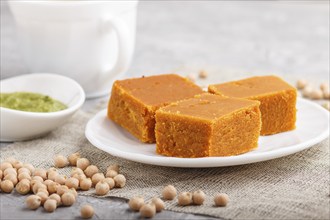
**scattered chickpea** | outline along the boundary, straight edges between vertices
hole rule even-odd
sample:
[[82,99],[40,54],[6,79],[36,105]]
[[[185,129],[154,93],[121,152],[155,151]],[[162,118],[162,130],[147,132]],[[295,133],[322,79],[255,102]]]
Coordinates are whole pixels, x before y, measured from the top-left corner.
[[62,185],[64,185],[67,179],[68,178],[64,175],[58,175],[56,176],[54,181],[59,184]]
[[33,176],[31,181],[35,181],[34,180],[39,182],[43,182],[44,180],[42,177],[38,176]]
[[56,201],[57,203],[57,207],[61,205],[61,198],[58,194],[54,193],[55,194],[51,194],[49,197],[49,199],[52,199]]
[[188,192],[183,192],[179,194],[178,197],[178,205],[182,206],[186,206],[192,204],[192,193]]
[[105,177],[103,173],[97,173],[93,175],[92,178],[92,183],[94,186],[99,182],[104,179],[105,179]]
[[13,168],[12,164],[8,162],[3,162],[2,164],[1,162],[0,168],[3,172],[8,168]]
[[69,163],[68,159],[62,155],[56,155],[54,158],[54,163],[55,167],[61,168],[66,167]]
[[325,89],[327,90],[323,90],[323,98],[326,99],[330,99],[330,93],[329,89]]
[[22,180],[17,184],[15,188],[18,193],[22,195],[28,194],[31,190],[30,181],[28,179],[24,179]]
[[63,194],[69,190],[69,188],[65,185],[61,185],[57,187],[57,194],[60,196],[64,195]]
[[90,178],[87,178],[80,180],[80,184],[79,185],[81,190],[87,191],[88,190],[92,187],[92,180]]
[[199,73],[199,78],[203,79],[207,78],[208,74],[205,70],[201,70]]
[[70,177],[71,176],[72,177],[76,174],[84,174],[84,171],[81,169],[77,167],[74,167],[71,171]]
[[162,192],[162,195],[165,200],[172,200],[176,197],[177,193],[177,192],[176,188],[172,185],[169,185],[165,187]]
[[48,179],[47,178],[47,173],[45,169],[40,168],[36,168],[34,174],[34,176],[39,176],[44,180]]
[[161,198],[154,197],[151,201],[151,204],[152,202],[155,206],[156,210],[156,212],[160,212],[165,208],[165,204],[164,204],[163,200],[159,199]]
[[221,194],[217,194],[214,198],[214,201],[216,206],[226,206],[228,204],[229,200],[229,199],[228,195],[224,193],[219,193]]
[[17,170],[14,168],[8,168],[4,170],[3,175],[5,176],[9,174],[12,174],[17,175]]
[[78,173],[75,174],[71,177],[78,179],[80,181],[83,179],[87,178],[85,174],[76,174]]
[[202,205],[204,203],[205,199],[205,193],[203,191],[199,190],[194,192],[193,193],[192,197],[193,201],[193,204],[198,205]]
[[48,197],[47,193],[43,192],[39,192],[35,195],[39,197],[40,197],[41,201],[42,206],[44,203],[48,198]]
[[80,153],[78,152],[71,154],[68,158],[69,164],[72,166],[76,166],[77,162],[77,161],[80,157]]
[[48,173],[53,171],[58,172],[58,169],[54,167],[49,167],[51,168],[47,169],[47,176],[48,174]]
[[99,170],[97,166],[93,165],[89,165],[84,171],[84,174],[88,177],[90,178],[91,177],[95,174],[99,172]]
[[78,193],[77,192],[74,188],[70,188],[67,192],[72,193],[74,195],[75,199],[78,197]]
[[107,169],[107,173],[109,170],[113,170],[117,172],[118,174],[119,172],[120,166],[117,164],[114,164],[110,165]]
[[310,86],[306,86],[302,91],[302,93],[303,97],[308,98],[310,98],[311,94],[314,89]]
[[321,83],[320,88],[322,91],[329,90],[329,83]]
[[131,209],[135,211],[139,211],[140,209],[144,204],[144,199],[141,197],[134,197],[130,199],[128,203],[128,204],[130,208]]
[[30,170],[27,168],[23,167],[19,169],[18,169],[17,173],[19,174],[24,173],[28,173],[30,176],[32,174]]
[[39,188],[37,191],[37,193],[42,192],[46,194],[48,197],[49,195],[49,193],[47,189],[43,188]]
[[113,189],[115,187],[115,183],[113,179],[108,177],[100,181],[102,182],[106,182],[109,186],[110,189]]
[[35,170],[35,168],[32,164],[28,163],[24,163],[26,164],[23,164],[23,168],[27,168],[30,172],[31,176],[34,172]]
[[53,212],[57,207],[57,201],[53,199],[48,199],[44,202],[44,206],[43,204],[45,210],[48,212]]
[[41,198],[39,196],[35,195],[30,195],[32,196],[27,197],[26,202],[27,207],[30,209],[34,210],[38,208],[40,206],[41,202]]
[[4,162],[7,162],[13,165],[16,161],[19,161],[13,157],[9,157],[7,158],[6,158]]
[[312,90],[309,96],[309,98],[314,99],[316,100],[321,99],[323,98],[323,94],[321,90],[315,89],[313,90]]
[[40,188],[48,189],[47,188],[47,186],[40,182],[35,183],[32,187],[32,190],[34,194],[36,194]]
[[90,164],[89,160],[86,158],[79,158],[77,161],[76,165],[78,165],[76,166],[82,170],[85,170]]
[[113,178],[115,182],[115,187],[119,188],[123,188],[124,187],[126,183],[126,179],[124,175],[120,174],[119,174]]
[[14,168],[18,169],[17,170],[23,167],[23,163],[21,161],[17,161],[12,164]]
[[73,188],[78,189],[79,185],[79,180],[75,178],[71,177],[69,178],[65,181],[65,185],[69,188]]
[[75,195],[74,197],[73,193],[67,192],[65,192],[61,197],[62,204],[65,206],[70,206],[74,204],[75,202]]
[[91,218],[92,218],[94,214],[94,210],[92,206],[87,204],[87,205],[82,206],[80,211],[81,213],[81,217],[86,219]]
[[296,85],[297,89],[304,89],[308,84],[307,80],[301,79],[299,80],[298,80]]
[[43,184],[47,186],[47,188],[49,184],[53,182],[55,182],[49,179],[48,179],[44,181],[43,180]]
[[95,191],[97,195],[105,195],[109,192],[110,188],[108,184],[104,182],[98,182],[95,187]]
[[106,173],[106,177],[107,177],[113,178],[118,175],[118,172],[114,170],[110,170]]
[[20,181],[24,179],[32,180],[30,179],[32,179],[29,173],[20,173],[18,176],[18,181]]
[[61,185],[60,184],[55,182],[51,182],[51,183],[47,185],[47,189],[50,194],[56,193],[57,192],[57,188]]
[[11,193],[14,188],[14,184],[9,180],[5,180],[1,182],[1,191],[5,192],[6,193]]
[[60,174],[56,171],[51,171],[49,172],[48,173],[48,179],[54,181],[55,181],[56,176],[57,176]]
[[144,204],[140,209],[140,213],[141,217],[151,218],[155,215],[156,211],[155,205],[153,204]]
[[15,186],[18,182],[17,175],[12,173],[8,174],[2,179],[6,180],[10,180]]

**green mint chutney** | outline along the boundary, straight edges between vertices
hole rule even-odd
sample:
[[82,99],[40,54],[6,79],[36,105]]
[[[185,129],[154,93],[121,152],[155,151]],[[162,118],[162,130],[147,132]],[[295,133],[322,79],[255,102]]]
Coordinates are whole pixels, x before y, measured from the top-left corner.
[[36,93],[24,92],[16,92],[12,93],[0,93],[0,105],[1,107],[30,112],[54,112],[63,110],[67,108],[67,106],[61,102],[50,97],[46,95]]

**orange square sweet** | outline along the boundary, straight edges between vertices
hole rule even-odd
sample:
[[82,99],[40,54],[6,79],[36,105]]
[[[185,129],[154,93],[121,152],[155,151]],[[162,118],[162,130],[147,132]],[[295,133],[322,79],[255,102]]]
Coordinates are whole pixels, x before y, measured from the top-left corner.
[[262,116],[262,124],[261,135],[269,135],[291,130],[295,129],[296,115],[296,101],[297,93],[296,89],[277,76],[259,76],[220,84],[210,85],[207,90],[211,93],[223,96],[242,98],[253,100],[257,100],[261,102],[260,108]]
[[242,154],[251,150],[257,147],[261,126],[261,114],[259,108],[259,102],[245,99],[223,97],[211,94],[197,95],[193,98],[173,103],[156,111],[156,152],[161,155],[177,157],[190,158],[214,156],[226,156]]
[[164,74],[155,76],[136,78],[116,81],[113,86],[112,89],[111,97],[108,104],[108,117],[128,131],[143,142],[151,143],[155,143],[155,134],[154,130],[155,126],[155,111],[160,108],[176,101],[193,97],[195,95],[203,92],[201,88],[185,78],[174,74]]

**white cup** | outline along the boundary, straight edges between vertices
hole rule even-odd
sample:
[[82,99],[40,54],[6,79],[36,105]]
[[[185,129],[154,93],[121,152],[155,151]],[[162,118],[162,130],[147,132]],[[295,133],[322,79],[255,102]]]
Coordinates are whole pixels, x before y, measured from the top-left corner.
[[84,1],[62,1],[50,0],[28,1],[22,0],[18,1],[9,1],[9,5],[16,21],[17,31],[22,56],[28,67],[30,72],[49,72],[64,75],[74,79],[82,86],[88,98],[104,95],[110,92],[111,86],[114,80],[124,73],[128,68],[133,52],[135,41],[137,0],[127,1],[100,1],[96,0]]

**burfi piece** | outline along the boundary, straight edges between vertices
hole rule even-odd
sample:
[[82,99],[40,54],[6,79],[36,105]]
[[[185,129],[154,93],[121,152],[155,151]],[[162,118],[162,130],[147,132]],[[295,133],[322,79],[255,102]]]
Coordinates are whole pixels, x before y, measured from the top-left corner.
[[148,77],[136,78],[116,81],[113,86],[110,100],[108,106],[108,117],[117,123],[143,142],[154,143],[155,141],[155,134],[154,130],[155,126],[155,111],[160,108],[172,102],[193,97],[197,94],[199,94],[203,92],[201,88],[184,78],[174,74],[167,74],[163,75],[153,76]]
[[233,97],[244,98],[253,100],[257,100],[261,102],[260,108],[262,115],[262,124],[261,135],[269,135],[291,130],[295,129],[296,115],[296,101],[297,93],[296,89],[277,76],[260,76],[241,80],[229,82],[221,84],[211,85],[208,88],[209,92],[212,93],[224,96]]
[[259,108],[259,102],[245,99],[222,97],[211,94],[200,94],[191,99],[180,101],[159,109],[156,113],[156,141],[157,145],[156,150],[158,154],[168,156],[188,158],[215,156],[226,156],[242,154],[251,150],[257,147],[261,126],[261,114]]

